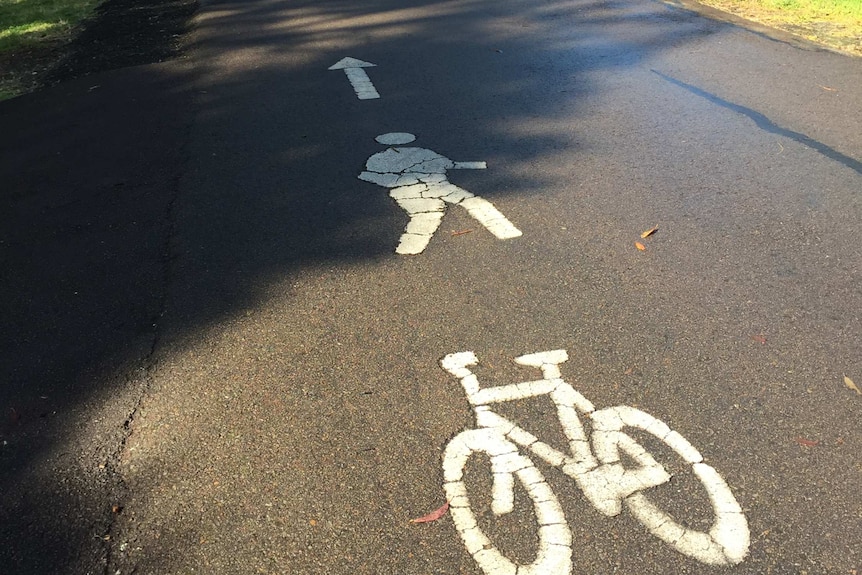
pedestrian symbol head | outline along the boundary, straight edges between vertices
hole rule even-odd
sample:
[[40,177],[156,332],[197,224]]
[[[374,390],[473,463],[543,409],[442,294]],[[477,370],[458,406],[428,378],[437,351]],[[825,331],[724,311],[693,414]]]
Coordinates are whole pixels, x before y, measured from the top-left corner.
[[409,133],[395,132],[378,135],[375,139],[378,143],[386,145],[393,145],[406,144],[415,141],[416,137],[415,135]]

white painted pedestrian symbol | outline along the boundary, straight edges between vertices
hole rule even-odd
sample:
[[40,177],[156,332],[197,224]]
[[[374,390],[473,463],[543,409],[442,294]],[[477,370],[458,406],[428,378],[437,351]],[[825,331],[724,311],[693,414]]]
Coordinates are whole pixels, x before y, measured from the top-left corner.
[[419,254],[425,249],[444,216],[447,203],[460,205],[495,236],[500,239],[508,239],[522,236],[521,232],[489,202],[449,182],[445,173],[451,169],[486,169],[486,162],[456,162],[426,148],[399,146],[415,141],[415,135],[407,133],[387,133],[377,137],[376,141],[384,145],[395,146],[371,156],[366,163],[366,169],[358,178],[390,189],[390,196],[410,215],[410,220],[396,250],[400,254]]
[[348,57],[341,60],[329,68],[329,70],[344,70],[344,71],[359,100],[376,99],[381,97],[363,68],[376,66],[375,64]]
[[[467,549],[486,575],[540,574],[545,575],[568,575],[572,570],[573,536],[556,495],[526,452],[557,468],[577,483],[588,501],[605,516],[617,516],[624,505],[649,532],[679,552],[710,565],[733,565],[741,562],[748,553],[750,538],[747,520],[728,486],[715,469],[704,463],[701,454],[685,438],[661,421],[640,410],[622,405],[596,411],[592,403],[561,378],[559,365],[569,359],[565,349],[526,355],[514,359],[518,364],[540,368],[544,376],[540,380],[480,389],[477,378],[468,367],[479,363],[472,351],[447,355],[440,363],[444,369],[459,379],[475,412],[477,428],[461,432],[447,444],[443,458],[444,486],[452,519]],[[524,566],[505,557],[482,530],[470,505],[463,472],[470,455],[482,453],[489,457],[492,475],[492,512],[498,516],[513,511],[514,482],[517,478],[533,503],[538,525],[539,548],[534,562]],[[685,527],[649,500],[646,494],[650,488],[666,483],[671,476],[641,444],[623,430],[629,427],[651,434],[670,448],[686,463],[703,486],[711,503],[714,519],[707,532]],[[516,423],[494,412],[491,405],[547,395],[551,398],[571,453],[564,453],[539,440]],[[592,449],[579,415],[589,418],[592,429]],[[623,465],[621,453],[637,466]]]

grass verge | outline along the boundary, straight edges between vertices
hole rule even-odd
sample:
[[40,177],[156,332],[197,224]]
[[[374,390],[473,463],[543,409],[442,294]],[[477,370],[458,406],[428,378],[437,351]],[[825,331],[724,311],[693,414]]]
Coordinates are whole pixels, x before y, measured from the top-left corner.
[[94,7],[98,4],[99,0],[0,0],[0,52],[18,50],[69,38],[72,30],[79,22],[91,14]]
[[836,50],[862,56],[862,0],[696,0],[702,4],[714,7],[750,20],[793,33]]
[[91,15],[100,0],[0,0],[0,101],[34,89],[39,83],[39,78],[61,55],[57,50],[70,41],[79,23]]

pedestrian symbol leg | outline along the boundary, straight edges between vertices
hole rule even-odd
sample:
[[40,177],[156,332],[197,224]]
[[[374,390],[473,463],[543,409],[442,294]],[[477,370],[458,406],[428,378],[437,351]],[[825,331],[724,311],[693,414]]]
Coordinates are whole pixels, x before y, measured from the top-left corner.
[[445,208],[445,204],[442,200],[434,198],[396,198],[396,202],[410,215],[410,219],[395,251],[403,255],[415,255],[421,253],[427,246],[431,238],[438,228],[443,217]]
[[374,183],[390,189],[390,196],[409,214],[411,219],[396,249],[398,254],[419,254],[425,249],[434,233],[438,228],[448,203],[462,206],[480,223],[499,239],[507,239],[519,237],[523,234],[489,202],[449,182],[446,174],[449,169],[486,169],[486,163],[480,161],[456,162],[429,149],[401,146],[415,140],[415,135],[404,132],[394,132],[380,135],[375,139],[380,143],[391,147],[386,150],[372,155],[366,163],[366,169],[358,176],[361,180]]
[[477,220],[495,236],[499,239],[509,239],[522,236],[522,232],[516,228],[513,224],[488,201],[478,196],[473,196],[463,200],[458,204],[465,208],[471,216]]

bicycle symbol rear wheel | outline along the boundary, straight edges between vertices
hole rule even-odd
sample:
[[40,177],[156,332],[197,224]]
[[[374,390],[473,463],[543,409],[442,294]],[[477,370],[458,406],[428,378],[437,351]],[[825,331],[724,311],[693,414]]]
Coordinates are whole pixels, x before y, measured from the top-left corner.
[[[498,431],[492,428],[464,430],[450,441],[443,454],[444,486],[453,521],[468,551],[486,575],[570,575],[572,564],[572,536],[558,500],[543,476],[530,459],[518,452],[518,447]],[[497,516],[512,511],[515,477],[520,482],[532,501],[538,523],[538,552],[535,560],[527,565],[519,564],[507,558],[494,546],[478,524],[470,504],[464,479],[464,470],[471,455],[483,452],[490,457],[493,477],[492,509]]]

